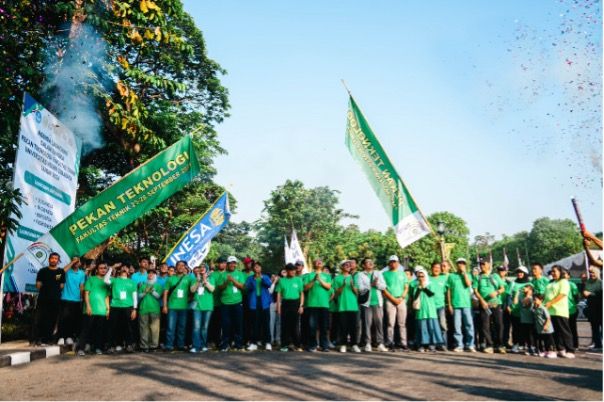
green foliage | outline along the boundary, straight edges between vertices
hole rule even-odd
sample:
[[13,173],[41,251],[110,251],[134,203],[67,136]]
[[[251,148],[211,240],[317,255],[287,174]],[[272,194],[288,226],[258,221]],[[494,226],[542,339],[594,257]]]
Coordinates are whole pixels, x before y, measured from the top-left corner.
[[545,264],[552,262],[576,253],[582,250],[582,237],[576,223],[568,219],[552,219],[544,217],[536,220],[528,237],[529,243],[529,250],[532,261],[536,261]]

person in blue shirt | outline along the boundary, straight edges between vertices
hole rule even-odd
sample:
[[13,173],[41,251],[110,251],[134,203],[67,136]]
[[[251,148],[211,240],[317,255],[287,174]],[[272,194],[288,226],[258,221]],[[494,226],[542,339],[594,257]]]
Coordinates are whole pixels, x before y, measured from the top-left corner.
[[138,287],[139,284],[145,284],[147,281],[147,270],[149,267],[149,263],[150,265],[149,259],[146,257],[142,257],[139,261],[139,271],[132,274],[130,279],[134,281]]
[[257,350],[259,344],[264,343],[266,350],[272,350],[270,334],[270,306],[272,298],[269,290],[272,284],[270,277],[262,273],[262,268],[260,262],[254,262],[253,269],[253,274],[248,277],[245,283],[247,302],[252,320],[252,327],[251,342],[247,349],[251,351]]
[[65,283],[61,295],[61,310],[59,318],[58,329],[59,336],[58,345],[73,345],[76,335],[80,333],[82,317],[82,297],[86,275],[85,271],[82,269],[82,265],[79,257],[74,257],[69,264],[64,267],[65,275]]

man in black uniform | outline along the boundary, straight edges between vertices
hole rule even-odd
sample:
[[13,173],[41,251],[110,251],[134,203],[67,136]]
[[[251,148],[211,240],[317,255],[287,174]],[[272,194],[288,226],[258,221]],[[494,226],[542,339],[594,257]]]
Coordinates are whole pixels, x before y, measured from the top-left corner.
[[36,308],[36,321],[38,330],[36,342],[44,344],[54,343],[53,334],[57,321],[61,305],[61,294],[65,281],[65,274],[63,269],[58,266],[60,259],[59,254],[52,252],[49,257],[49,265],[39,270],[36,279],[36,286],[39,292]]

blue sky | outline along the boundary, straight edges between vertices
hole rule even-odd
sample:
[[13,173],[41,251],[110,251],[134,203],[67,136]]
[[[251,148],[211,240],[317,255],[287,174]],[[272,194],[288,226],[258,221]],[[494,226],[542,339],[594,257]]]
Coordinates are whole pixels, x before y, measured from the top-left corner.
[[217,182],[227,187],[239,200],[235,221],[258,219],[271,190],[289,179],[300,179],[308,186],[327,186],[340,191],[341,208],[361,218],[353,221],[363,229],[384,230],[390,223],[364,175],[343,144],[348,97],[339,79],[344,79],[401,176],[426,214],[447,209],[467,221],[473,236],[487,231],[498,235],[530,229],[533,221],[542,216],[574,219],[570,196],[578,196],[587,225],[597,232],[602,229],[601,116],[602,27],[600,3],[568,0],[512,1],[315,1],[295,2],[273,1],[185,1],[185,7],[205,35],[209,55],[229,72],[221,79],[230,92],[231,117],[218,127],[221,143],[230,153],[216,160]]

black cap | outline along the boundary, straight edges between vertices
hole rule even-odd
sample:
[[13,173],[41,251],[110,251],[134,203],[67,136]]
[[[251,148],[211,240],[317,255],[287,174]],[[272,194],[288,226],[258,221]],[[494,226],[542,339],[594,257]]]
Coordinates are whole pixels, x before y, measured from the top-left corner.
[[501,265],[497,267],[497,270],[500,271],[507,271],[507,268],[504,266]]
[[288,263],[285,267],[286,270],[295,270],[296,268],[296,266],[294,264],[290,263]]
[[490,262],[488,260],[484,258],[480,258],[479,261],[480,264],[486,263]]
[[227,259],[223,257],[219,257],[217,260],[217,263],[224,263],[228,262],[225,260]]

